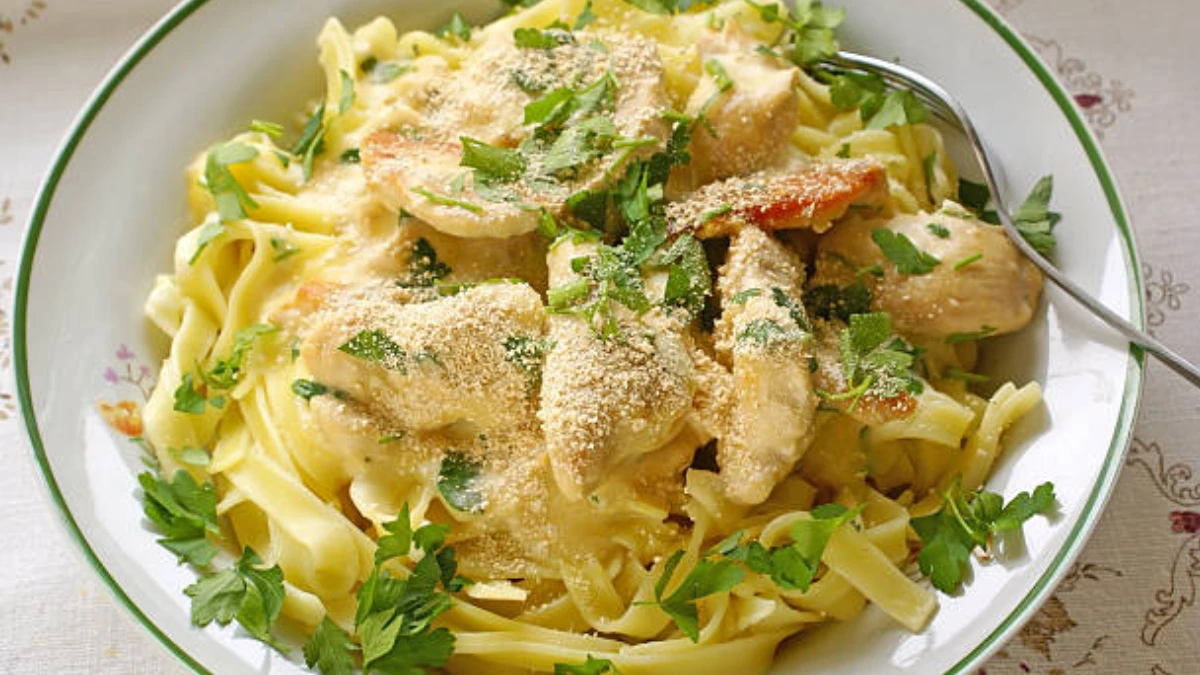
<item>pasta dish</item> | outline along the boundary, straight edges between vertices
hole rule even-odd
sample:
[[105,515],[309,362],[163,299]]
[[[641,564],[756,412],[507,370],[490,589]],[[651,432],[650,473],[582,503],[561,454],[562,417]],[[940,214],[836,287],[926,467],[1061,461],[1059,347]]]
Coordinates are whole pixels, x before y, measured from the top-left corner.
[[[145,311],[171,342],[143,421],[157,471],[142,474],[147,513],[167,548],[200,575],[188,589],[194,624],[231,624],[323,673],[764,673],[782,641],[824,622],[850,620],[871,603],[910,631],[921,631],[937,609],[936,590],[956,591],[973,550],[1054,504],[1049,484],[1010,499],[980,491],[1004,447],[1003,432],[1041,401],[1038,384],[991,383],[976,371],[981,340],[1023,329],[1038,309],[1042,280],[987,214],[987,195],[959,176],[929,115],[911,93],[826,65],[843,12],[818,4],[646,0],[524,1],[482,28],[457,15],[435,32],[401,32],[385,17],[350,31],[331,18],[317,38],[326,88],[293,131],[263,120],[203,152],[187,170],[192,226],[175,247],[173,271],[157,278]],[[1017,215],[1039,247],[1053,246],[1046,178]]]

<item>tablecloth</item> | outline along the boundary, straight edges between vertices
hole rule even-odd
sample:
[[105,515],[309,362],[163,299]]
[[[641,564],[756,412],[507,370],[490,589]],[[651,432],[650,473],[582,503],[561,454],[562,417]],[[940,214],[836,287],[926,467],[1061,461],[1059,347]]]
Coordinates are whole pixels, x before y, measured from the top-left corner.
[[[9,338],[10,306],[20,240],[40,181],[68,124],[105,73],[138,36],[173,5],[173,0],[0,0],[0,295],[0,525],[0,673],[177,673],[184,668],[137,625],[94,575],[60,524],[17,422]],[[1200,67],[1200,3],[1190,0],[991,0],[992,4],[1021,32],[1067,87],[1101,141],[1129,206],[1143,261],[1150,326],[1156,334],[1194,360],[1200,360],[1200,300],[1192,290],[1200,286],[1200,231],[1196,191],[1200,169]],[[1177,675],[1200,672],[1200,608],[1196,604],[1200,575],[1200,394],[1163,368],[1151,362],[1134,441],[1112,500],[1089,544],[1051,598],[1013,640],[985,666],[986,673],[1135,673]]]

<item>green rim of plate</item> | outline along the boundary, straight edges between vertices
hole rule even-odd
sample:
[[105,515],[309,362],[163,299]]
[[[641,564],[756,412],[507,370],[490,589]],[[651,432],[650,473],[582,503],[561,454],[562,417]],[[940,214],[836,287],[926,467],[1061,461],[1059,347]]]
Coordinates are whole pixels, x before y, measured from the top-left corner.
[[[66,504],[48,461],[33,407],[28,372],[26,334],[26,314],[30,279],[40,234],[57,187],[77,147],[97,115],[126,77],[169,33],[210,0],[185,0],[151,28],[115,67],[96,90],[69,131],[38,194],[23,245],[14,304],[13,341],[16,382],[23,423],[43,477],[64,522],[89,563],[118,600],[166,649],[197,673],[209,674],[208,670],[169,637],[141,611],[110,574],[94,552]],[[961,673],[974,668],[1001,646],[1001,642],[1014,628],[1026,622],[1065,573],[1065,566],[1077,556],[1095,525],[1120,472],[1121,460],[1132,438],[1132,428],[1141,395],[1144,355],[1140,348],[1130,345],[1125,388],[1114,434],[1099,476],[1079,520],[1041,578],[993,632],[947,672]],[[1084,149],[1103,190],[1122,237],[1131,276],[1130,299],[1134,324],[1144,328],[1144,288],[1134,238],[1113,178],[1097,142],[1068,95],[1049,70],[1007,23],[979,0],[958,0],[988,25],[1014,50],[1060,107]]]

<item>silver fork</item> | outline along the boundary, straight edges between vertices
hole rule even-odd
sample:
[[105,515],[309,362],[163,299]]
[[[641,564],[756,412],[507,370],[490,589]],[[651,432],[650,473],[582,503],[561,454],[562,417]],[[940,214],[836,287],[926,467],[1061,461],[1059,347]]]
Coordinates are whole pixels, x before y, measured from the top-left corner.
[[1069,295],[1130,341],[1151,354],[1195,386],[1200,387],[1200,369],[1167,346],[1118,315],[1057,269],[1027,243],[1014,224],[997,181],[993,163],[962,104],[953,96],[935,82],[915,71],[888,61],[843,51],[825,62],[841,70],[851,70],[876,74],[890,86],[911,90],[938,117],[963,131],[971,144],[994,202],[999,219],[1005,231],[1016,247],[1051,280]]

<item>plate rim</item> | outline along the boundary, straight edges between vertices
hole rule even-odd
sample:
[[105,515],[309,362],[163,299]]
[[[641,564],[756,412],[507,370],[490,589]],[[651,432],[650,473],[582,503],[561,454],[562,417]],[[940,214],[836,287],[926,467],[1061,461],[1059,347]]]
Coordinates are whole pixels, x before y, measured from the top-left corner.
[[[91,546],[66,503],[49,462],[33,406],[29,375],[26,337],[29,285],[42,229],[60,181],[91,124],[124,80],[164,38],[210,0],[182,0],[142,35],[105,76],[75,117],[55,152],[39,188],[23,237],[14,297],[11,336],[14,371],[22,427],[50,497],[68,533],[98,577],[129,614],[170,653],[196,673],[210,675],[210,671],[146,615],[114,579]],[[1085,546],[1113,492],[1133,436],[1133,428],[1143,394],[1145,375],[1144,350],[1130,343],[1124,386],[1113,435],[1099,474],[1078,520],[1043,574],[996,628],[946,672],[955,674],[964,673],[980,665],[1041,606]],[[1043,61],[1008,22],[982,0],[954,0],[969,9],[1012,49],[1052,98],[1069,123],[1098,180],[1114,218],[1130,278],[1129,289],[1131,322],[1140,329],[1145,329],[1145,289],[1135,236],[1127,216],[1127,210],[1104,152],[1070,96]]]

